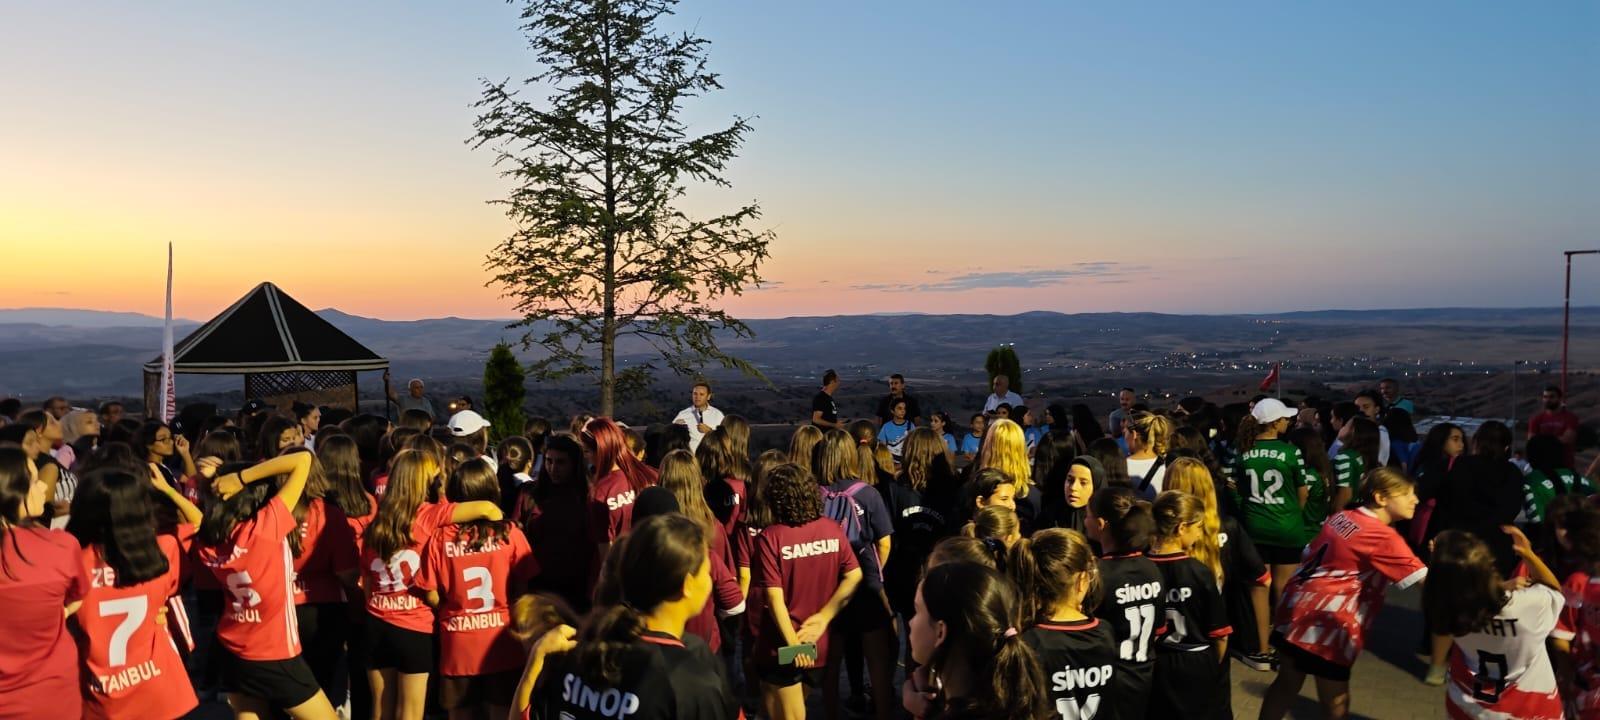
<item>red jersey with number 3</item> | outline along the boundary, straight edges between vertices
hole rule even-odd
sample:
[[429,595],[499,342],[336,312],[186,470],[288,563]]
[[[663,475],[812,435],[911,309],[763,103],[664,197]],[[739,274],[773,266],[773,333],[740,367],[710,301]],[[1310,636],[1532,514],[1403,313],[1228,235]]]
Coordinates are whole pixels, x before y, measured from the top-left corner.
[[278,661],[291,659],[299,655],[301,650],[293,598],[293,567],[287,536],[299,528],[290,510],[279,497],[274,497],[254,516],[237,524],[227,542],[217,547],[201,547],[198,553],[200,560],[223,585],[227,598],[217,630],[218,641],[239,659],[254,661]]
[[[90,588],[75,616],[85,640],[79,644],[80,659],[84,667],[84,718],[178,718],[198,706],[197,698],[171,634],[156,621],[168,598],[178,591],[180,539],[171,535],[159,535],[157,541],[169,564],[167,573],[127,587],[116,587],[116,571],[106,562],[97,546],[82,549],[82,561],[90,579]],[[179,533],[192,536],[195,527],[179,525]]]
[[475,676],[513,670],[522,667],[526,652],[510,633],[510,586],[523,584],[538,571],[525,535],[513,524],[508,523],[507,537],[502,543],[490,538],[476,551],[461,536],[461,526],[453,524],[442,527],[428,544],[422,569],[416,578],[416,587],[422,591],[437,590],[441,603],[435,608],[440,639],[439,672],[446,676]]
[[367,595],[367,609],[370,615],[389,624],[411,631],[432,634],[435,614],[413,592],[415,578],[422,568],[422,552],[427,541],[449,522],[455,508],[455,503],[421,503],[411,523],[411,544],[388,558],[379,558],[369,545],[363,548],[361,556],[362,583]]
[[1423,580],[1427,569],[1398,534],[1366,508],[1342,511],[1329,518],[1307,549],[1299,570],[1284,587],[1274,615],[1275,627],[1287,640],[1303,650],[1339,665],[1351,666],[1365,645],[1365,632],[1382,607],[1385,592],[1391,583],[1403,588]]
[[1447,708],[1449,717],[1459,720],[1474,718],[1498,720],[1561,720],[1564,711],[1545,640],[1558,628],[1564,604],[1562,593],[1543,585],[1533,585],[1511,593],[1505,605],[1482,629],[1456,638],[1450,660]]

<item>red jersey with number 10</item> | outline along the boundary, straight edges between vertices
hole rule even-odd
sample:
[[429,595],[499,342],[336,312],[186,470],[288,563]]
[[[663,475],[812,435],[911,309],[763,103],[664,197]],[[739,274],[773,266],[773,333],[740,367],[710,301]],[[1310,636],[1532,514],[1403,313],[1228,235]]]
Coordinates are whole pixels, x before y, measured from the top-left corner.
[[461,525],[452,524],[443,526],[428,544],[422,568],[414,580],[419,591],[438,590],[441,603],[435,608],[440,636],[440,674],[447,676],[476,676],[518,669],[524,664],[525,652],[518,641],[510,634],[509,587],[523,584],[539,571],[523,532],[513,524],[507,523],[507,538],[502,542],[488,537],[479,549],[473,550],[461,536]]
[[218,547],[202,546],[197,556],[223,586],[229,597],[217,629],[218,641],[239,659],[254,661],[278,661],[292,659],[300,654],[300,643],[293,599],[293,567],[287,535],[299,529],[290,510],[279,497],[274,497],[251,518],[237,524],[229,540]]
[[432,634],[435,613],[411,592],[416,574],[421,571],[423,545],[449,522],[455,508],[455,503],[421,503],[411,523],[410,545],[388,558],[379,558],[370,545],[363,547],[361,557],[362,584],[367,594],[367,608],[370,615],[389,624],[414,632]]
[[[116,574],[96,546],[82,548],[82,561],[90,579],[90,588],[75,618],[85,637],[78,650],[86,672],[84,687],[84,718],[148,717],[153,718],[179,718],[197,706],[197,699],[171,634],[157,622],[160,611],[170,596],[178,591],[180,539],[171,535],[159,535],[157,541],[169,564],[167,573],[127,587],[116,587]],[[179,532],[192,537],[194,526],[179,525]]]
[[1389,583],[1404,588],[1424,579],[1426,568],[1397,533],[1365,508],[1342,511],[1330,517],[1308,548],[1299,570],[1284,588],[1274,616],[1275,627],[1287,640],[1303,650],[1339,665],[1351,666],[1365,645],[1365,632],[1380,609]]

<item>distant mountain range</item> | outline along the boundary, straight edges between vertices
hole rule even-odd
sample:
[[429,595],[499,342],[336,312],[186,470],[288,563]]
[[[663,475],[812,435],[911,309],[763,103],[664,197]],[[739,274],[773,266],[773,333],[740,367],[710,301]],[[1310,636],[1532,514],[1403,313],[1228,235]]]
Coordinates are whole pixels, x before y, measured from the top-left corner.
[[[1335,310],[1257,315],[1177,315],[1150,313],[1067,314],[1038,311],[1013,315],[870,315],[750,320],[754,338],[721,340],[725,349],[758,365],[779,388],[808,388],[826,368],[836,368],[847,377],[880,379],[889,372],[902,372],[921,386],[966,385],[981,377],[984,354],[998,344],[1013,343],[1028,372],[1065,382],[1103,384],[1128,375],[1224,378],[1251,375],[1256,364],[1283,360],[1317,370],[1320,378],[1334,378],[1341,370],[1358,379],[1387,368],[1509,367],[1513,359],[1544,364],[1559,357],[1560,308],[1494,309],[1440,308],[1381,310]],[[141,392],[141,364],[158,354],[162,320],[147,315],[66,309],[32,308],[0,311],[0,395],[36,396],[59,392],[78,397],[134,396]],[[478,382],[488,350],[499,341],[517,342],[523,330],[506,328],[508,321],[443,318],[408,321],[378,320],[326,309],[317,313],[391,361],[397,382],[414,375],[446,388],[452,383],[469,389]],[[1573,308],[1575,363],[1600,364],[1600,308]],[[238,390],[240,378],[185,376],[180,386],[185,393]],[[635,340],[619,345],[619,363],[650,362],[650,348]],[[187,319],[178,323],[177,337],[181,338],[199,324]]]

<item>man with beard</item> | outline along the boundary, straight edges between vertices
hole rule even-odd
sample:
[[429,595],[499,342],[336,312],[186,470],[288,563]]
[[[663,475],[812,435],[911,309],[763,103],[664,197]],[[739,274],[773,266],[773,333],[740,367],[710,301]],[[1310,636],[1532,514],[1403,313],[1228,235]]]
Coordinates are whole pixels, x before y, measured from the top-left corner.
[[1562,390],[1554,385],[1545,388],[1541,396],[1543,410],[1530,420],[1527,433],[1527,440],[1539,435],[1548,435],[1558,438],[1564,446],[1566,467],[1573,467],[1577,433],[1580,423],[1579,418],[1573,413],[1565,408]]

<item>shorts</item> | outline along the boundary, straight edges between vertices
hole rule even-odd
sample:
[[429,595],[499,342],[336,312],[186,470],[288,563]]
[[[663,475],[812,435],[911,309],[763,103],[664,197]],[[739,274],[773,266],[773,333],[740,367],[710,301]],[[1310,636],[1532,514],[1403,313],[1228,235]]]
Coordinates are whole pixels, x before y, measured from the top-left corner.
[[762,683],[780,688],[792,686],[802,683],[814,687],[819,686],[822,676],[822,671],[829,669],[828,666],[806,668],[802,669],[793,665],[781,665],[762,662],[755,664],[755,673]]
[[1145,717],[1210,717],[1215,714],[1218,703],[1216,678],[1222,668],[1216,653],[1209,648],[1194,652],[1157,649],[1150,696]]
[[299,706],[315,697],[321,690],[308,665],[301,657],[276,661],[260,661],[240,659],[220,643],[214,647],[221,664],[221,686],[227,692],[256,697],[279,709],[287,709]]
[[434,670],[434,636],[429,633],[423,633],[401,628],[376,618],[369,618],[366,627],[365,649],[368,669],[376,670],[393,669],[403,674],[428,674]]
[[1295,669],[1305,674],[1332,681],[1349,682],[1352,667],[1339,664],[1311,653],[1288,641],[1281,632],[1273,631],[1270,642],[1279,652],[1282,659],[1293,665]]
[[893,616],[887,606],[882,591],[863,589],[858,590],[841,610],[830,626],[830,632],[865,633],[886,629],[893,631]]
[[1299,565],[1303,558],[1305,545],[1286,546],[1257,543],[1256,548],[1263,562],[1268,565]]
[[474,676],[444,676],[439,679],[439,703],[445,710],[450,711],[481,705],[507,705],[514,694],[522,671],[506,671]]

